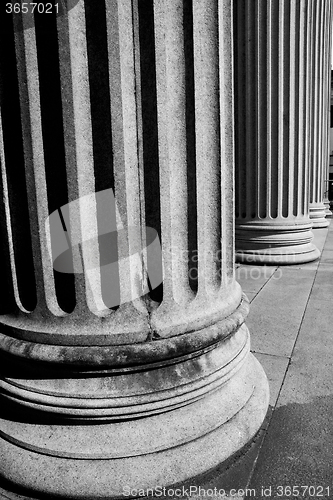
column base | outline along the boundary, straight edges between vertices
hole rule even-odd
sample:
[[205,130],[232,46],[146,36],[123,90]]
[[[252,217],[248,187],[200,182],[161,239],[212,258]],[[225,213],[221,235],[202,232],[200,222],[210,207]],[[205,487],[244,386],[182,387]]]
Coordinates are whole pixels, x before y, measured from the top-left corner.
[[328,217],[332,216],[332,213],[330,209],[330,202],[328,198],[325,198],[323,204],[324,202],[325,210],[326,217]]
[[[177,356],[144,366],[134,366],[125,370],[97,370],[78,373],[70,379],[66,376],[56,378],[37,367],[35,371],[40,380],[22,380],[22,372],[12,380],[10,373],[10,362],[1,382],[0,431],[0,478],[9,486],[2,496],[9,499],[43,499],[50,495],[58,498],[83,500],[132,498],[144,496],[137,491],[177,484],[199,475],[222,463],[239,450],[256,434],[264,419],[268,408],[269,392],[267,379],[261,366],[250,352],[249,335],[241,309],[215,327],[215,342],[194,352]],[[207,338],[207,328],[193,334]]]
[[[63,458],[40,454],[20,447],[0,438],[2,466],[6,468],[6,475],[15,485],[18,481],[26,487],[16,494],[7,490],[5,494],[10,500],[25,498],[40,500],[45,493],[66,499],[72,498],[86,500],[119,498],[134,498],[142,495],[139,490],[168,486],[190,479],[218,465],[244,446],[256,433],[264,420],[268,406],[268,383],[262,368],[250,353],[244,371],[253,387],[244,404],[230,419],[226,407],[230,406],[230,402],[223,394],[224,390],[219,391],[192,407],[187,407],[185,411],[176,413],[165,420],[165,425],[172,421],[176,430],[175,423],[180,418],[178,426],[191,428],[191,421],[193,417],[211,420],[211,411],[216,413],[216,419],[222,411],[225,421],[217,423],[217,427],[189,442],[158,452],[132,457],[104,460],[86,460]],[[157,422],[146,422],[147,439]],[[161,431],[169,435],[170,429],[161,427]],[[135,425],[132,425],[131,434],[135,434]],[[105,434],[110,435],[110,423]]]
[[236,261],[242,263],[261,265],[290,265],[310,262],[315,260],[320,257],[320,252],[312,242],[313,234],[311,230],[311,224],[297,225],[286,225],[253,223],[236,225]]
[[312,227],[313,229],[320,228],[324,228],[328,226],[329,222],[326,218],[327,212],[324,203],[317,204],[311,203],[309,208],[309,212],[310,220],[313,222]]

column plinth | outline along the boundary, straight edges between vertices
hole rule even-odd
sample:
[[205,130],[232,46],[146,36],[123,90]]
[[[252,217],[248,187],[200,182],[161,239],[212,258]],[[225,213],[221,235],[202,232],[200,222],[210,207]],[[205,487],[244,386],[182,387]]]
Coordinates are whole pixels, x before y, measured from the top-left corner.
[[311,85],[311,63],[310,59],[312,38],[311,24],[312,2],[304,0],[299,2],[238,2],[236,8],[235,26],[236,82],[236,259],[241,262],[264,264],[289,264],[307,262],[317,259],[320,253],[312,242],[312,236],[308,205],[309,178],[309,144],[311,103],[309,92]]
[[215,467],[242,448],[258,431],[267,411],[269,395],[267,379],[259,363],[250,352],[249,335],[245,322],[249,307],[234,274],[233,173],[232,0],[194,0],[190,10],[181,0],[145,2],[110,1],[105,4],[80,0],[67,12],[46,19],[28,14],[9,16],[0,32],[1,43],[9,49],[0,58],[0,154],[1,176],[0,226],[4,300],[0,303],[0,486],[6,498],[42,498],[111,499],[142,496],[138,491],[180,483]]
[[237,224],[236,233],[236,257],[239,262],[247,263],[268,264],[278,264],[278,265],[309,262],[319,257],[319,252],[315,245],[311,242],[313,238],[313,234],[311,230],[312,224],[308,222],[304,224],[292,224],[288,225],[283,221],[270,221],[245,222],[244,224]]

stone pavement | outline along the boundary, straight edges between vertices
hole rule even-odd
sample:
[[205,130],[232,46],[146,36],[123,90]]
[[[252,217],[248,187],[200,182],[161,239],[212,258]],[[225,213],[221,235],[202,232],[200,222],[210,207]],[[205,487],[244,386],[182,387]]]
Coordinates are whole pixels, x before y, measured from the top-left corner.
[[247,497],[264,498],[264,491],[269,498],[333,498],[333,224],[328,228],[314,230],[315,243],[322,252],[319,260],[309,264],[275,267],[241,266],[237,268],[238,279],[251,302],[251,309],[247,323],[252,337],[252,351],[262,364],[270,382],[271,393],[268,429],[261,438],[255,458],[245,474],[240,470],[233,477],[236,486],[248,487]]
[[316,244],[322,251],[321,258],[316,262],[298,266],[279,267],[267,278],[260,289],[256,291],[250,279],[242,282],[245,292],[251,293],[252,307],[248,323],[252,336],[252,349],[264,367],[271,385],[271,405],[274,410],[249,486],[261,492],[261,486],[272,488],[271,498],[289,498],[287,486],[294,487],[295,498],[333,497],[333,289],[333,224],[328,228],[314,230]]

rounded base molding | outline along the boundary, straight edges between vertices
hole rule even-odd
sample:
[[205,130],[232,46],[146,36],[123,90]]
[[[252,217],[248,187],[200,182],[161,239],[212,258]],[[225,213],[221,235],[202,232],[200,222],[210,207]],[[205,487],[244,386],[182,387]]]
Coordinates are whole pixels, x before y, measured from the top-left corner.
[[[311,219],[313,220],[313,224],[312,228],[315,229],[321,228],[325,228],[329,226],[329,220],[325,218],[324,219],[320,218],[321,219]],[[330,214],[325,214],[328,215]]]
[[[241,409],[220,425],[198,438],[173,448],[169,448],[160,452],[138,456],[106,460],[90,460],[70,459],[39,454],[19,447],[0,438],[2,473],[6,480],[24,488],[31,498],[39,499],[44,494],[55,495],[59,498],[87,500],[100,499],[123,498],[125,493],[128,498],[136,498],[138,490],[168,486],[190,479],[218,465],[244,446],[256,433],[264,420],[268,406],[268,383],[262,368],[255,358],[249,353],[247,374],[251,373],[251,381],[253,390]],[[210,398],[214,399],[216,418],[229,402],[223,396],[223,389],[192,408],[188,408],[188,426],[191,427],[191,414],[203,407],[207,403],[211,404]],[[21,497],[7,492],[7,497],[12,499]]]
[[291,247],[280,249],[266,249],[261,252],[260,250],[254,251],[244,251],[236,250],[236,261],[240,263],[267,265],[289,265],[306,263],[314,261],[320,257],[320,252],[314,244],[308,244],[307,246],[302,248],[298,247]]
[[325,198],[323,204],[324,202],[325,210],[326,218],[328,215],[328,217],[332,216],[332,213],[330,209],[330,200],[327,198]]
[[310,220],[312,221],[312,227],[313,229],[320,228],[324,228],[328,226],[329,222],[326,218],[327,213],[327,209],[324,203],[319,203],[321,204],[310,204],[309,211]]
[[[204,473],[223,462],[240,449],[256,434],[264,419],[268,408],[269,394],[267,378],[260,364],[249,351],[249,333],[244,323],[233,334],[219,342],[209,351],[199,352],[197,357],[190,360],[174,360],[175,367],[166,367],[164,377],[168,377],[175,389],[172,397],[165,388],[159,392],[157,383],[153,394],[155,399],[162,400],[165,391],[167,404],[160,412],[143,416],[139,403],[140,419],[133,416],[124,421],[72,420],[67,416],[56,419],[45,411],[25,410],[12,419],[4,404],[0,420],[0,476],[9,484],[13,484],[12,493],[6,492],[3,498],[16,499],[25,498],[40,499],[47,495],[54,495],[58,498],[87,500],[100,499],[135,498],[137,491],[160,486],[172,486]],[[181,383],[182,379],[187,388],[185,395]]]
[[313,234],[311,230],[311,223],[300,225],[290,225],[259,223],[240,224],[236,225],[236,262],[243,263],[261,265],[290,265],[310,262],[315,260],[320,257],[320,252],[312,242]]

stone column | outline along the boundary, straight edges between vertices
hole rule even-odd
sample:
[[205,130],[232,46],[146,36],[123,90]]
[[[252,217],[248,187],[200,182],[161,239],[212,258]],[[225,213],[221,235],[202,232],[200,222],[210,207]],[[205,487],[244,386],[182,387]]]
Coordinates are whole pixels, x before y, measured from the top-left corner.
[[[329,178],[330,156],[331,146],[330,142],[331,126],[331,69],[332,47],[332,34],[333,12],[333,7],[331,3],[329,5],[329,12],[327,20],[328,26],[327,25],[328,35],[327,48],[325,66],[325,76],[327,88],[327,93],[324,97],[324,102],[327,106],[327,127],[325,131],[326,135],[327,149],[327,154],[323,157],[325,158],[324,173],[324,198],[323,202],[325,207],[326,217],[332,215],[332,212],[330,211],[329,188]],[[310,217],[311,215],[311,205],[310,207]]]
[[266,0],[256,0],[249,2],[235,2],[236,106],[236,248],[238,261],[262,264],[289,264],[312,261],[319,256],[319,251],[311,242],[313,235],[311,231],[312,224],[309,218],[308,197],[310,115],[311,105],[310,90],[312,85],[310,60],[312,36],[311,25],[313,2],[305,0]]
[[312,64],[312,76],[311,93],[312,111],[310,139],[310,217],[313,223],[313,228],[327,227],[329,222],[326,218],[327,208],[324,203],[324,195],[326,188],[327,167],[329,163],[328,140],[328,132],[329,128],[328,115],[330,100],[328,86],[328,81],[330,77],[330,46],[331,40],[330,36],[331,28],[331,1],[320,1],[314,2],[312,18],[313,23],[312,50],[311,60]]
[[249,304],[234,276],[232,0],[193,0],[193,7],[181,0],[136,3],[125,0],[98,2],[78,0],[68,10],[49,17],[16,14],[1,31],[1,95],[0,146],[1,172],[1,241],[2,293],[0,324],[1,387],[0,442],[0,486],[7,498],[18,498],[14,491],[33,499],[47,494],[59,498],[115,498],[140,496],[139,490],[182,482],[220,464],[247,443],[259,429],[268,407],[268,384],[262,368],[249,351],[249,334],[244,322]]

